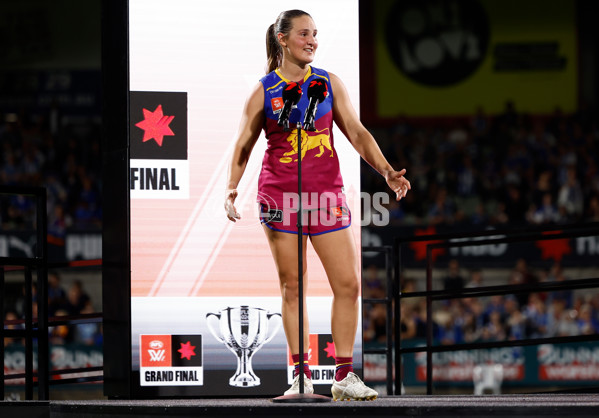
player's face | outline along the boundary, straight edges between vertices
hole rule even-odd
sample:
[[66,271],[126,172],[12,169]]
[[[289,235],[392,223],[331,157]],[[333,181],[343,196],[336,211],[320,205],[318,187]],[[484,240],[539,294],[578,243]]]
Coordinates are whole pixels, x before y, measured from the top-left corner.
[[293,19],[293,27],[287,37],[282,37],[280,41],[283,49],[287,51],[288,58],[300,63],[309,63],[313,61],[318,44],[316,37],[317,33],[317,30],[313,21],[309,16],[304,15]]

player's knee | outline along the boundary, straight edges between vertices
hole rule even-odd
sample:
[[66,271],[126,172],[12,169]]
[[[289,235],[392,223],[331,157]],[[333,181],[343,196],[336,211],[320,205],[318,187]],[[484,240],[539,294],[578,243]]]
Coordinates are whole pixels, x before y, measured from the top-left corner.
[[359,282],[356,278],[351,280],[348,280],[339,286],[335,286],[334,291],[334,296],[338,298],[342,298],[354,301],[358,299],[360,293],[360,289]]
[[296,302],[299,294],[298,277],[297,272],[289,272],[287,273],[280,273],[279,275],[281,286],[281,291],[283,299],[287,302]]

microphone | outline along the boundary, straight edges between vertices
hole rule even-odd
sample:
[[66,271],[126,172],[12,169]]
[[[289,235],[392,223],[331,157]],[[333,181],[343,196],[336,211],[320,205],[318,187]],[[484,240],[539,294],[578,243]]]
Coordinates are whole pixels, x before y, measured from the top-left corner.
[[328,90],[327,86],[326,81],[320,78],[316,78],[311,81],[309,85],[308,90],[309,104],[306,110],[304,117],[303,129],[307,131],[315,131],[314,122],[316,112],[318,103],[322,102],[328,95]]
[[301,97],[302,93],[301,87],[296,82],[292,82],[283,87],[282,98],[284,104],[283,108],[280,114],[277,122],[278,126],[283,126],[285,131],[289,130],[289,116],[292,109],[296,106],[299,101]]

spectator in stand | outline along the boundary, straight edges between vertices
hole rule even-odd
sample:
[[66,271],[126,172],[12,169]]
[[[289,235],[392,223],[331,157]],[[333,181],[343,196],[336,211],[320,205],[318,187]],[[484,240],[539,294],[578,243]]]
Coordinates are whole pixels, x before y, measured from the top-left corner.
[[83,289],[82,284],[80,280],[74,280],[71,285],[68,291],[68,311],[70,315],[75,315],[80,313],[86,308],[88,304],[91,304],[91,300],[89,296]]
[[511,340],[516,340],[525,338],[527,334],[526,320],[519,308],[519,304],[516,298],[512,295],[508,295],[505,299],[505,321],[507,338]]
[[577,335],[578,331],[577,325],[574,321],[574,317],[571,311],[567,310],[565,301],[562,299],[553,299],[549,306],[547,320],[547,331],[545,335],[547,337],[562,336],[570,336]]
[[[538,279],[534,273],[530,270],[526,261],[524,258],[521,258],[516,261],[516,264],[510,275],[509,284],[513,284],[532,285],[538,283]],[[516,296],[519,306],[524,306],[528,301],[528,293],[518,293]]]
[[475,113],[471,120],[470,125],[472,133],[475,141],[480,141],[485,138],[486,138],[489,132],[490,123],[489,122],[489,117],[486,115],[482,106],[477,106]]
[[475,205],[474,213],[471,216],[470,221],[472,225],[479,227],[487,227],[490,223],[490,217],[487,211],[483,202],[479,201]]
[[477,179],[479,178],[476,168],[473,163],[472,158],[469,154],[464,154],[461,165],[457,169],[457,195],[464,197],[471,197],[476,195],[478,191]]
[[465,281],[462,275],[461,276],[459,261],[456,259],[451,259],[448,264],[448,270],[446,275],[443,279],[443,284],[444,290],[449,290],[454,291],[462,289],[465,285]]
[[544,169],[539,175],[535,185],[532,191],[532,202],[537,206],[541,206],[546,194],[550,194],[552,198],[551,200],[553,201],[553,196],[558,194],[555,191],[556,187],[553,183],[552,176],[552,171],[548,169]]
[[[15,310],[19,318],[25,318],[25,313],[26,287],[24,283],[19,294],[16,298],[14,305]],[[33,281],[31,290],[32,292],[32,306],[37,307],[37,284]]]
[[[559,299],[565,302],[565,308],[573,308],[574,296],[573,291],[564,289],[565,290],[557,290],[549,293],[548,298],[549,302]],[[560,262],[555,262],[551,269],[548,277],[548,281],[558,282],[562,283],[568,280],[565,274],[562,266]]]
[[[18,338],[6,338],[5,336],[3,343],[4,347],[12,345],[24,345],[24,339]],[[16,312],[12,311],[13,310],[8,310],[4,316],[4,321],[16,321],[20,319]],[[18,329],[23,328],[23,325],[10,324],[8,325],[4,325],[4,328],[8,330],[14,329]]]
[[[75,327],[75,331],[74,342],[90,346],[98,344],[98,334],[100,333],[100,329],[97,323],[84,323],[82,324],[77,324]],[[88,301],[83,308],[79,313],[84,314],[89,314],[94,313],[94,309],[92,305],[91,301]]]
[[599,222],[599,195],[592,195],[589,201],[589,205],[586,216],[586,220],[590,222]]
[[504,341],[506,338],[506,332],[504,323],[502,319],[502,313],[496,310],[490,312],[489,317],[489,321],[483,329],[481,339],[487,341]]
[[562,213],[568,221],[576,221],[580,219],[584,210],[584,201],[582,189],[578,181],[575,167],[568,167],[566,174],[566,179],[560,188],[557,203],[561,213]]
[[577,322],[578,329],[578,333],[582,335],[587,335],[599,333],[599,321],[592,316],[593,310],[591,304],[585,304],[581,306],[579,312],[579,316]]
[[523,309],[523,313],[529,324],[528,335],[531,338],[542,338],[547,332],[548,316],[547,318],[546,306],[542,299],[538,293],[531,293],[529,296],[527,305]]
[[[585,161],[587,168],[585,174],[583,178],[583,183],[586,190],[586,194],[589,196],[599,196],[599,162],[596,156],[599,154],[599,145],[595,147],[590,146],[588,147]],[[596,153],[593,155],[593,151]]]
[[[466,316],[464,320],[464,335],[466,342],[478,341],[482,337],[482,332],[485,326],[484,305],[480,298],[469,298],[466,310]],[[472,319],[471,323],[468,317],[469,315]]]
[[519,185],[511,184],[507,188],[507,194],[505,200],[505,211],[509,223],[515,225],[521,225],[525,223],[526,219],[526,215],[529,205],[526,198],[522,192]]
[[454,222],[456,213],[456,208],[452,201],[448,197],[447,189],[441,187],[436,194],[434,204],[430,208],[428,214],[429,222],[434,225],[443,224],[451,224]]
[[504,297],[501,295],[494,295],[490,297],[489,301],[486,305],[483,314],[483,320],[485,324],[489,323],[492,312],[498,312],[501,318],[505,315]]
[[515,129],[518,125],[519,121],[519,116],[516,110],[515,104],[513,100],[507,100],[504,105],[504,110],[502,114],[498,116],[498,123],[503,125],[507,127],[507,128],[511,130]]
[[[418,301],[418,303],[413,306],[413,317],[416,324],[416,338],[427,338],[427,319],[426,300],[423,298]],[[433,332],[436,336],[437,332],[438,324],[433,318]]]
[[[386,310],[384,304],[376,303],[369,309],[367,325],[364,332],[364,336],[365,340],[380,343],[385,343],[386,339]],[[402,319],[402,326],[403,324],[403,317]]]
[[[63,325],[58,325],[56,326],[49,327],[49,341],[51,345],[64,345],[73,342],[74,339],[73,326]],[[69,312],[63,309],[60,309],[55,312],[55,316],[59,317],[62,316],[68,316]]]
[[482,287],[483,285],[483,274],[481,269],[473,269],[470,274],[470,278],[468,282],[466,283],[465,287],[469,288],[473,288]]
[[55,316],[59,310],[69,313],[67,312],[68,306],[67,296],[65,291],[61,285],[61,279],[59,273],[54,271],[48,273],[48,312],[49,316]]
[[12,149],[9,144],[5,144],[4,151],[4,156],[0,170],[0,183],[7,185],[14,185],[18,183],[20,175],[20,171],[16,164],[16,160],[15,155]]
[[465,312],[463,320],[463,328],[464,342],[469,343],[474,342],[480,340],[482,333],[483,326],[479,327],[477,323],[477,319],[476,315],[472,312]]
[[558,223],[560,220],[560,213],[556,205],[554,204],[552,194],[548,192],[543,195],[541,204],[537,207],[534,210],[531,214],[529,221],[534,224],[549,224]]
[[403,305],[403,303],[400,307],[401,320],[400,337],[403,340],[411,339],[416,337],[417,333],[417,324],[412,311],[411,306]]
[[53,238],[64,243],[66,237],[67,225],[67,220],[65,214],[64,208],[61,203],[54,205],[52,213],[48,217],[48,235]]

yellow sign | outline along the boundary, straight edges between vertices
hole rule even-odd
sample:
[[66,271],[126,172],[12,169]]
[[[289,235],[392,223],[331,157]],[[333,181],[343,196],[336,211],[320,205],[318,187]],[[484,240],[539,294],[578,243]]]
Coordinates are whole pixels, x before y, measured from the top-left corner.
[[377,103],[377,114],[381,119],[399,116],[436,116],[472,114],[479,105],[489,114],[503,112],[506,101],[513,101],[518,112],[538,113],[552,113],[557,106],[568,113],[576,109],[577,101],[577,58],[575,3],[556,0],[499,1],[487,0],[448,0],[440,2],[403,0],[374,2]]

